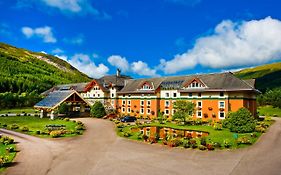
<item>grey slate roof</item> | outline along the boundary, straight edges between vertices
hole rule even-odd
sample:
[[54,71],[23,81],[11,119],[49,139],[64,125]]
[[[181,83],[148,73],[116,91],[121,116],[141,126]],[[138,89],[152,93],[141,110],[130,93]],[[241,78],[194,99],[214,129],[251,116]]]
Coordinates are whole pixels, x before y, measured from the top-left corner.
[[[257,91],[254,87],[252,82],[251,84],[247,81],[242,80],[236,77],[235,77],[232,73],[228,72],[225,73],[202,74],[197,75],[179,76],[174,76],[157,78],[139,79],[129,80],[124,88],[119,92],[117,92],[121,94],[124,93],[141,93],[143,92],[139,90],[143,82],[147,81],[153,83],[155,88],[154,90],[155,90],[160,87],[162,89],[168,88],[173,89],[175,89],[183,91],[214,91],[218,90],[225,91],[242,90],[246,90]],[[184,90],[182,89],[184,85],[196,78],[198,78],[201,82],[207,86],[204,90],[202,89],[188,89]]]
[[67,84],[59,85],[55,86],[48,90],[40,94],[46,96],[49,94],[49,93],[60,90],[74,90],[78,92],[83,92],[85,87],[89,82],[85,82],[87,83],[81,83]]
[[37,108],[35,107],[39,108],[37,107],[44,108],[53,108],[57,105],[59,104],[68,97],[77,92],[73,90],[64,90],[62,91],[56,91],[49,93],[49,95],[41,101],[34,105],[36,106],[33,107]]

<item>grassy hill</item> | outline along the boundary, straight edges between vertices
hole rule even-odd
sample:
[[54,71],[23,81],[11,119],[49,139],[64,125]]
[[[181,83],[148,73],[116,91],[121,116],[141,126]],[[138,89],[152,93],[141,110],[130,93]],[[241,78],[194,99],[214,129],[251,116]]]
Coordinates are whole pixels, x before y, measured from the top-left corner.
[[267,64],[266,65],[258,66],[257,67],[244,69],[235,73],[236,76],[243,79],[250,79],[255,78],[256,80],[256,86],[259,90],[264,91],[267,89],[272,89],[277,87],[281,87],[281,62],[277,63]]
[[31,92],[35,90],[39,93],[44,91],[48,89],[57,84],[71,83],[82,82],[86,82],[90,80],[88,76],[80,72],[65,61],[53,56],[42,53],[38,53],[14,47],[10,45],[4,43],[0,43],[0,93],[7,92],[21,93],[24,92]]

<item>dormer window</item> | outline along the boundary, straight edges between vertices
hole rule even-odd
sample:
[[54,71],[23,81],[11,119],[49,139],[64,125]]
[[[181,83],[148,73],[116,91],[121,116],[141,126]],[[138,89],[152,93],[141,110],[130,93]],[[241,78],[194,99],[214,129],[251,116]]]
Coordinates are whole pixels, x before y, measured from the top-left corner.
[[153,85],[147,82],[144,82],[141,87],[141,90],[153,90]]
[[200,79],[196,78],[193,79],[185,84],[184,88],[205,88],[206,86]]

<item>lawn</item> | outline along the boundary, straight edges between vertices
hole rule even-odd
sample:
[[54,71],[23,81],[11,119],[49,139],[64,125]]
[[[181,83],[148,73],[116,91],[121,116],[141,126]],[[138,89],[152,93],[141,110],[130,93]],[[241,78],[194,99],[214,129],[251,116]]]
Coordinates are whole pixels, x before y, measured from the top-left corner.
[[[183,126],[175,124],[176,123],[167,122],[164,124],[162,124],[155,122],[154,123],[141,125],[143,127],[149,126],[168,127],[166,128],[181,129],[208,132],[209,134],[206,138],[207,142],[210,143],[214,143],[216,142],[223,146],[225,142],[226,141],[231,144],[231,148],[233,149],[246,147],[251,144],[237,144],[237,138],[235,138],[236,133],[230,132],[230,130],[226,128],[222,128],[221,130],[217,130],[213,127],[208,125],[185,125]],[[134,125],[128,125],[123,127],[118,127],[118,123],[117,126],[117,134],[122,137],[126,137],[130,139],[142,141],[142,139],[140,139],[140,133],[138,132],[132,132],[131,129],[139,126]],[[263,133],[257,132],[253,132],[255,133],[249,133],[237,134],[238,138],[246,137],[249,138],[252,144],[256,142],[261,135]],[[199,147],[200,140],[199,138],[196,138]],[[130,133],[130,135],[129,136],[125,136],[124,132],[125,133]],[[161,143],[161,140],[158,142]]]
[[[12,127],[15,123],[19,128],[17,129],[13,129],[16,130],[14,131],[23,132],[30,135],[34,135],[42,137],[51,137],[51,135],[49,135],[50,131],[46,127],[46,125],[57,125],[55,126],[61,125],[65,125],[64,129],[63,127],[64,133],[61,134],[61,136],[66,137],[75,136],[83,133],[83,124],[81,124],[81,122],[70,121],[60,119],[52,120],[48,119],[50,118],[42,118],[31,116],[11,116],[9,117],[0,117],[0,123],[1,128],[12,129]],[[26,127],[30,130],[25,132],[23,131],[22,131],[22,127]],[[61,128],[59,129],[54,129],[57,130],[61,130]]]
[[0,165],[0,173],[4,171],[6,167],[7,166],[8,166],[7,164],[11,163],[14,158],[16,155],[16,151],[8,152],[6,150],[7,148],[11,148],[15,150],[16,148],[15,144],[10,144],[6,145],[1,142],[0,145],[0,157],[3,158],[5,157],[7,160],[6,159],[6,164],[3,166],[1,167]]
[[24,112],[27,113],[34,113],[39,111],[37,110],[36,110],[33,108],[19,108],[15,109],[4,109],[0,110],[0,114],[4,114],[11,113],[19,114]]
[[269,106],[262,106],[258,107],[258,109],[259,115],[264,116],[280,117],[281,117],[281,109],[276,107],[275,109],[274,107],[267,105]]

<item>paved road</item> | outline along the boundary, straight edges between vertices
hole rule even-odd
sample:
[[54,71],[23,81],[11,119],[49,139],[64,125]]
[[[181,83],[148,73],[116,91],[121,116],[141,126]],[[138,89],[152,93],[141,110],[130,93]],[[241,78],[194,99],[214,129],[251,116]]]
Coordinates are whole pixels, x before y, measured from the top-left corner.
[[271,127],[269,131],[260,138],[260,141],[250,148],[230,151],[213,151],[211,152],[178,148],[171,148],[160,145],[152,145],[117,137],[114,130],[114,125],[110,121],[88,118],[84,118],[80,120],[86,124],[87,130],[84,135],[73,138],[55,139],[42,139],[35,137],[8,131],[1,130],[14,137],[18,144],[20,151],[15,159],[16,165],[7,169],[5,174],[16,175],[42,175],[46,174],[51,175],[88,175],[93,174],[97,175],[101,174],[110,175],[128,175],[140,175],[147,174],[156,175],[171,174],[175,175],[179,174],[190,175],[202,174],[215,175],[224,175],[228,174],[235,175],[255,175],[259,174],[266,175],[281,175],[281,120],[277,118],[277,122]]

